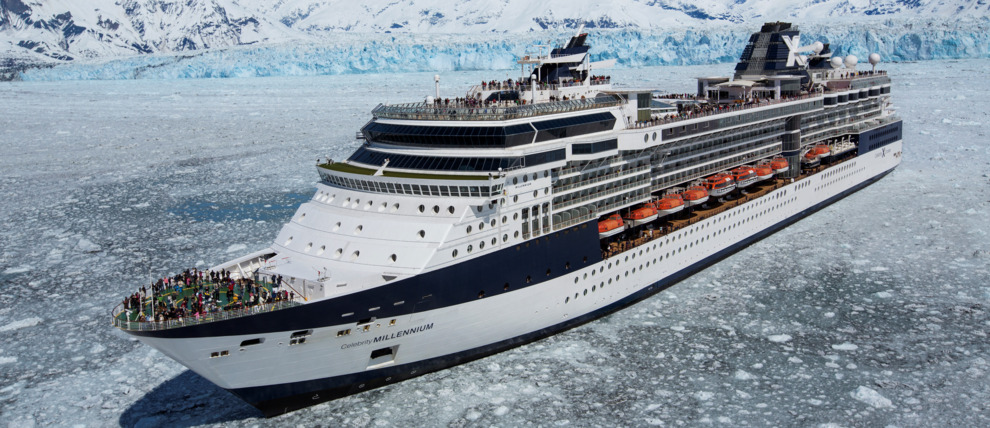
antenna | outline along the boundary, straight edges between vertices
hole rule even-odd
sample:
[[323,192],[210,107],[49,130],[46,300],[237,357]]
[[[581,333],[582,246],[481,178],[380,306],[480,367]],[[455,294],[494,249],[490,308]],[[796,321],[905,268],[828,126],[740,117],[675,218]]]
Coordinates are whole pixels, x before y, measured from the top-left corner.
[[440,77],[438,73],[434,75],[435,85],[435,99],[440,99],[439,86]]

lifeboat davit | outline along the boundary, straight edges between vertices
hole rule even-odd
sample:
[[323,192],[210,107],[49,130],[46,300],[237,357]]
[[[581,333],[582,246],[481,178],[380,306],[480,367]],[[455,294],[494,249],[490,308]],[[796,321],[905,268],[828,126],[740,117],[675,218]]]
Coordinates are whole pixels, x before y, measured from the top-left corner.
[[614,213],[607,218],[598,222],[599,236],[603,238],[609,237],[620,233],[626,229],[623,221],[619,214]]
[[769,164],[759,164],[752,168],[756,171],[757,177],[757,181],[763,181],[772,178],[774,174],[774,170],[772,168]]
[[681,194],[674,192],[670,192],[665,195],[654,203],[659,213],[663,215],[669,215],[681,211],[685,207],[686,203],[683,199]]
[[703,185],[698,184],[694,184],[687,187],[687,189],[679,194],[683,198],[685,206],[693,206],[702,204],[707,201],[709,197],[709,193]]
[[657,209],[651,201],[632,210],[623,217],[627,224],[631,227],[639,226],[650,222],[657,219],[659,215]]
[[730,172],[734,181],[736,182],[736,187],[742,189],[756,182],[758,178],[757,174],[754,168],[749,166],[741,166],[731,170]]
[[706,189],[710,196],[719,197],[726,195],[735,189],[736,185],[731,175],[724,173],[720,173],[706,178],[704,182],[704,188]]
[[770,165],[773,170],[775,174],[781,174],[787,172],[789,168],[789,163],[785,158],[781,157],[775,157],[770,161]]

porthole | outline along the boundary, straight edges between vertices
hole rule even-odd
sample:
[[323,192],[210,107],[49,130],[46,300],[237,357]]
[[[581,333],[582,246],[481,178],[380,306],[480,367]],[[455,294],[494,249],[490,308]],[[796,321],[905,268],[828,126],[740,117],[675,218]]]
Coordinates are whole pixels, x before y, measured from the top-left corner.
[[588,293],[588,290],[586,289],[583,290],[583,294],[585,297]]
[[368,210],[373,206],[373,202],[372,201],[368,201],[363,209]]
[[302,213],[300,216],[299,220],[301,221],[302,220],[306,217],[306,213]]
[[503,234],[503,239],[502,237],[503,242],[507,242],[508,238],[508,235],[507,234]]
[[532,279],[531,281],[531,276],[527,275],[526,278],[526,283],[531,283]]
[[485,223],[484,222],[480,222],[479,225],[479,231],[483,230],[485,226]]
[[433,212],[436,214],[438,214],[440,211],[440,207],[437,205],[436,204],[433,208]]
[[420,213],[424,213],[426,208],[425,207],[425,206],[421,204],[418,208]]
[[293,238],[291,235],[285,242],[284,245],[287,246],[292,242]]
[[421,238],[425,238],[425,230],[421,230],[418,232],[418,236]]
[[452,252],[452,257],[457,257],[458,253],[458,250],[456,249],[455,248]]
[[513,198],[513,202],[518,202],[518,195],[514,195]]
[[485,245],[485,242],[483,241],[482,240],[479,244],[479,250],[482,249],[484,249]]
[[532,175],[533,180],[537,180],[538,176],[537,173],[534,172]]
[[400,206],[399,203],[395,203],[394,205],[393,203],[392,210],[390,211],[395,212],[399,209]]
[[644,143],[650,142],[649,141],[649,134],[644,134]]
[[574,282],[576,285],[579,281],[579,278],[577,277],[574,278]]
[[355,234],[359,234],[361,233],[363,229],[363,225],[359,225],[355,228],[354,233]]
[[485,295],[484,291],[480,291],[478,294],[478,297],[479,299],[484,297]]
[[536,190],[533,191],[533,196],[534,198],[538,197],[538,191]]
[[569,296],[565,298],[565,304],[568,303],[569,303],[570,298]]
[[470,253],[473,251],[473,245],[468,245],[467,248],[467,252]]
[[513,214],[513,219],[514,221],[517,220],[519,215],[518,212]]
[[473,229],[473,226],[469,225],[466,228],[466,233],[471,233]]
[[392,263],[396,262],[397,258],[396,254],[392,254],[388,257],[387,261],[391,263]]
[[523,181],[524,183],[528,181],[528,175],[523,175]]
[[360,255],[360,251],[357,251],[357,250],[353,252],[351,256],[351,260],[357,260]]
[[518,177],[513,177],[513,185],[517,185],[518,183]]
[[496,221],[495,219],[491,219],[490,221],[490,225],[491,227],[495,227],[496,225]]
[[514,234],[514,238],[518,238],[519,236],[519,231],[515,231]]
[[658,136],[656,132],[655,131],[652,135],[652,140],[655,141],[657,140],[657,136]]
[[309,242],[305,248],[305,251],[310,251],[313,245],[313,244],[311,241],[310,244]]
[[492,238],[491,243],[491,245],[496,245],[498,241],[497,242],[497,238]]
[[378,210],[379,212],[383,212],[387,207],[387,203],[383,202],[384,203],[381,203]]
[[325,244],[324,246],[321,246],[317,253],[317,255],[321,255],[325,252],[326,248]]
[[501,220],[503,224],[507,222],[507,216],[503,216]]
[[334,258],[339,258],[342,254],[342,250],[343,249],[339,248],[335,251]]

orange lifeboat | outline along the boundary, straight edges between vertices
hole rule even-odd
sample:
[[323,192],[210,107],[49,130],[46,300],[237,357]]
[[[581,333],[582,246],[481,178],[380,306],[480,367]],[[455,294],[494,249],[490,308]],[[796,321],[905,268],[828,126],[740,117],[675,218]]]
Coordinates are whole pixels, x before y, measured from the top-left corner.
[[814,146],[808,153],[817,156],[828,156],[831,154],[831,150],[829,146],[824,144],[820,144]]
[[815,154],[814,148],[804,153],[801,159],[801,167],[807,169],[815,168],[820,165],[821,159],[819,155]]
[[710,196],[720,197],[725,195],[736,189],[736,185],[731,175],[724,173],[720,173],[706,178],[704,182],[704,186]]
[[781,174],[787,172],[789,168],[789,163],[785,158],[781,157],[775,157],[770,161],[770,165],[773,170],[775,174]]
[[609,237],[617,234],[625,230],[625,226],[623,221],[619,214],[613,213],[607,218],[598,222],[599,236],[603,238]]
[[623,217],[630,226],[633,227],[648,223],[658,218],[658,210],[651,201],[631,211]]
[[766,180],[772,178],[774,174],[774,170],[772,168],[769,164],[759,164],[752,168],[756,171],[757,177],[757,181],[761,181]]
[[682,198],[681,194],[674,192],[670,192],[665,195],[656,202],[655,205],[660,214],[667,215],[675,213],[682,210],[685,206],[685,202]]
[[680,194],[684,201],[685,206],[693,206],[702,204],[708,200],[709,194],[703,185],[698,184],[694,184],[687,187],[687,190],[680,193]]
[[754,168],[749,166],[741,166],[730,170],[733,179],[736,183],[737,188],[744,188],[756,182],[758,177]]

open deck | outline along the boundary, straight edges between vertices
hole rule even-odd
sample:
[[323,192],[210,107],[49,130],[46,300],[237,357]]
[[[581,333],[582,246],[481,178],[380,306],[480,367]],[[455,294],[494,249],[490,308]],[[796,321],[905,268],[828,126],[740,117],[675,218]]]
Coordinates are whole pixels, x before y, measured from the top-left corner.
[[[149,290],[145,293],[137,292],[111,310],[112,325],[124,330],[141,331],[170,329],[242,317],[301,305],[305,299],[287,286],[275,287],[272,282],[240,280],[235,281],[234,290],[228,298],[229,285],[206,280],[196,285],[168,287],[160,292],[153,292]],[[200,293],[204,296],[200,304]],[[254,301],[249,297],[254,294]]]
[[490,105],[482,104],[473,104],[460,102],[447,104],[431,104],[423,102],[387,105],[381,104],[372,110],[373,117],[380,119],[434,120],[483,121],[499,121],[577,111],[619,106],[623,102],[619,96],[610,95],[591,98],[543,102],[532,104],[526,104],[524,100],[517,104],[513,102],[502,102]]

